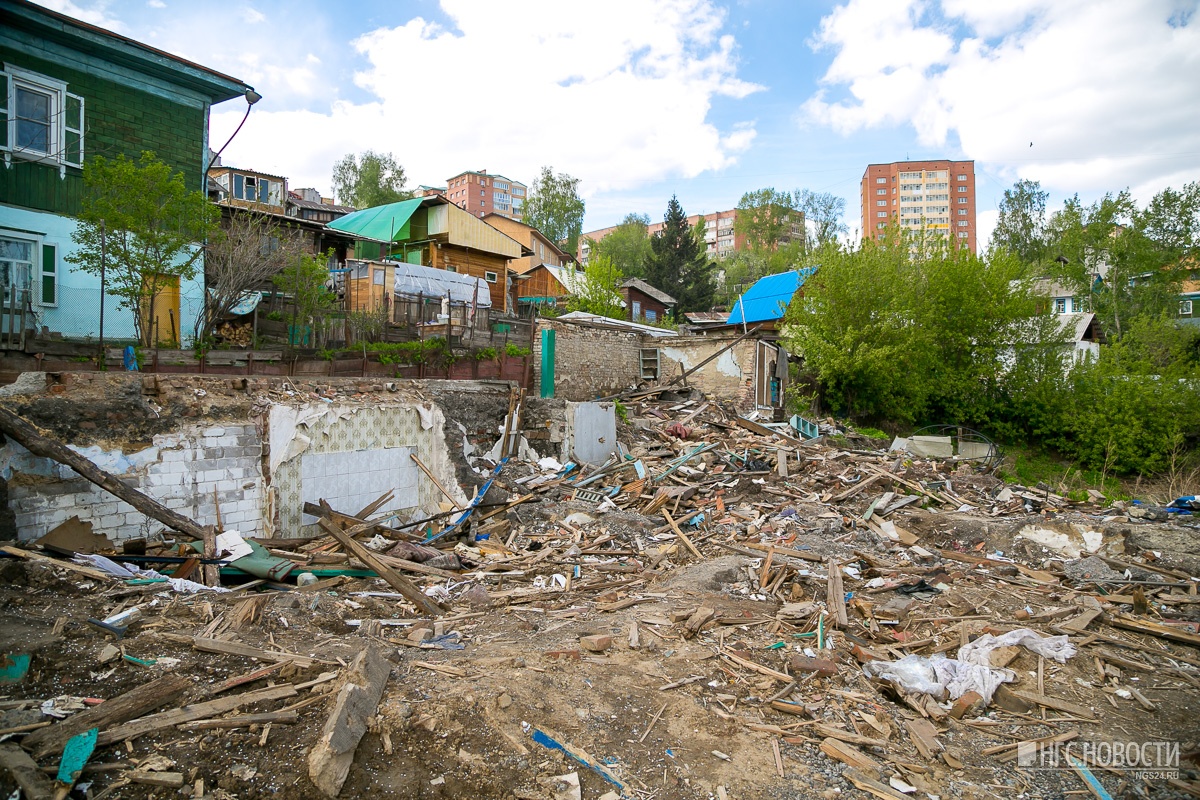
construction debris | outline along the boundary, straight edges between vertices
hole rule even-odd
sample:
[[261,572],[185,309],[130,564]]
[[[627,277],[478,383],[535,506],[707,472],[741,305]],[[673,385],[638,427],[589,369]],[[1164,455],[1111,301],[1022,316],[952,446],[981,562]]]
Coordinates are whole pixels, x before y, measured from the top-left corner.
[[[495,439],[475,447],[476,492],[463,494],[413,455],[444,511],[415,521],[380,512],[388,496],[364,508],[304,507],[318,522],[309,535],[221,538],[172,512],[161,520],[179,535],[124,550],[74,523],[43,542],[47,552],[5,546],[3,601],[5,653],[32,655],[31,669],[0,699],[0,734],[17,743],[0,746],[1,787],[47,797],[68,741],[95,730],[95,749],[78,777],[94,796],[149,797],[165,788],[196,798],[397,796],[707,798],[875,796],[943,798],[1200,795],[1200,537],[1187,507],[1164,523],[1141,519],[1123,504],[1005,483],[990,473],[994,463],[926,436],[899,453],[865,437],[829,435],[826,421],[799,428],[731,412],[712,400],[657,391],[632,399],[608,461],[590,466],[555,458],[525,459],[521,433],[538,414],[537,402],[513,393]],[[242,540],[285,568],[254,576],[236,568]],[[14,414],[0,424],[56,458],[70,459]],[[98,551],[80,563],[64,558],[67,541]],[[198,582],[206,565],[219,574],[226,592]],[[45,627],[35,649],[29,626]],[[86,476],[107,488],[112,475]]]

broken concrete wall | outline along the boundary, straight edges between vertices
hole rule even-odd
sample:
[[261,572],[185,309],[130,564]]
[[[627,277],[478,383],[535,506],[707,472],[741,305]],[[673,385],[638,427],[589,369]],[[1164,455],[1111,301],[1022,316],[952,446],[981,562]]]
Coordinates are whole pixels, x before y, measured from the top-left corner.
[[[18,396],[3,397],[5,404],[44,431],[144,493],[202,525],[216,524],[218,504],[223,525],[249,535],[299,536],[314,519],[303,514],[303,503],[326,499],[337,511],[356,513],[390,489],[395,497],[382,507],[406,519],[439,511],[444,497],[412,460],[414,454],[455,498],[464,502],[482,480],[464,457],[462,442],[485,449],[495,441],[507,405],[508,383],[339,379],[236,378],[203,376],[144,376],[128,373],[63,373],[24,388]],[[141,537],[161,527],[65,467],[9,441],[0,450],[0,496],[7,492],[11,521],[0,534],[25,540],[39,537],[75,514],[114,540]]]
[[533,365],[534,375],[532,385],[536,390],[541,384],[542,352],[542,330],[555,331],[555,368],[554,375],[555,397],[573,401],[588,401],[613,394],[641,383],[641,350],[645,345],[641,334],[598,327],[593,325],[550,319],[538,319],[534,340]]
[[440,409],[432,404],[393,404],[380,406],[342,405],[272,405],[267,422],[269,441],[269,474],[280,536],[298,535],[302,526],[315,524],[317,518],[303,513],[304,502],[317,503],[322,499],[344,513],[355,514],[390,490],[394,497],[377,510],[381,512],[414,512],[403,516],[423,516],[437,512],[443,496],[433,483],[422,475],[412,457],[416,456],[461,503],[468,500],[457,484],[443,432],[444,418]]
[[[254,424],[221,425],[189,424],[175,433],[154,435],[152,446],[140,449],[107,449],[98,445],[74,447],[96,465],[174,510],[204,525],[215,524],[218,503],[225,528],[254,532],[261,530],[262,473],[261,468],[261,440]],[[0,452],[0,470],[8,482],[9,504],[14,513],[18,539],[36,538],[74,515],[114,540],[140,537],[160,526],[66,467],[46,458],[35,456],[11,440]]]
[[[732,403],[739,409],[754,408],[753,381],[757,341],[751,337],[738,343],[688,377],[687,384],[716,399]],[[658,341],[662,375],[670,377],[677,376],[683,371],[694,367],[729,345],[737,337],[736,333],[731,335],[682,337]]]

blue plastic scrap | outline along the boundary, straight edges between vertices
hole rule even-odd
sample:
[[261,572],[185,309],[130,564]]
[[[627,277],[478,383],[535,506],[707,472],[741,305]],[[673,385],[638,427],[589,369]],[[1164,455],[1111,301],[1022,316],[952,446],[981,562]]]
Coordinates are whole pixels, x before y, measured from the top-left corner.
[[534,729],[532,733],[533,741],[551,750],[559,750],[580,764],[590,769],[615,786],[624,794],[624,784],[614,776],[605,765],[591,762],[584,752],[574,750],[573,746],[563,744],[539,729]]
[[489,478],[477,492],[475,497],[460,516],[439,533],[424,540],[425,544],[441,539],[456,529],[467,520],[482,501],[484,497],[508,460],[508,458],[504,458],[496,465]]

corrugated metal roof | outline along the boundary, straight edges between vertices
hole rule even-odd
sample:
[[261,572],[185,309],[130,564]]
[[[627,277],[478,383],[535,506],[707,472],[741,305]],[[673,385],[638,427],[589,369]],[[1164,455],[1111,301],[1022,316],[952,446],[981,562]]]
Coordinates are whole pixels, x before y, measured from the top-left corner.
[[781,319],[791,299],[795,293],[815,271],[818,267],[811,267],[762,277],[746,291],[734,305],[726,324],[736,324]]

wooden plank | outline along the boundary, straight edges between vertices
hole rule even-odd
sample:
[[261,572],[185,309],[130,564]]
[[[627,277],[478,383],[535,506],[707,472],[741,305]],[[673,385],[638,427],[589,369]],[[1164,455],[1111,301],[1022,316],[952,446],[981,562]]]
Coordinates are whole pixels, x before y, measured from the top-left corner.
[[909,796],[901,793],[881,783],[860,770],[849,766],[841,775],[848,780],[857,788],[883,800],[910,800]]
[[1085,707],[1071,702],[1031,692],[1011,690],[1012,694],[1020,699],[1055,710],[1063,712],[1088,721],[1096,722],[1092,711]]
[[240,656],[269,662],[294,661],[299,667],[304,668],[310,667],[315,664],[336,665],[337,662],[281,651],[270,651],[236,642],[199,636],[192,638],[192,645],[197,651]]
[[1173,627],[1153,622],[1115,614],[1108,622],[1115,627],[1146,634],[1171,641],[1200,648],[1200,635],[1190,633]]
[[204,719],[226,713],[248,705],[290,697],[297,694],[296,688],[291,683],[253,691],[190,705],[141,718],[100,732],[96,746],[102,746],[148,734],[198,719]]
[[98,580],[111,581],[118,580],[114,576],[97,569],[81,566],[69,561],[54,558],[8,545],[0,546],[0,552],[18,558],[47,564],[51,566],[60,568]]
[[815,731],[825,736],[850,744],[862,746],[887,747],[887,741],[862,736],[857,733],[818,722],[812,727]]
[[336,798],[340,792],[353,762],[355,750],[366,731],[368,722],[374,717],[392,667],[378,647],[370,645],[359,653],[347,669],[344,682],[319,738],[308,753],[309,776],[318,789],[328,797]]
[[833,622],[836,627],[844,629],[848,626],[848,617],[840,565],[835,559],[830,558],[826,561],[827,571],[827,606],[833,618]]
[[445,497],[460,511],[466,510],[467,506],[453,496],[421,460],[417,457],[415,453],[410,453],[410,458]]
[[21,796],[28,800],[51,800],[54,790],[51,780],[42,773],[34,760],[15,743],[7,742],[0,745],[0,768],[7,770],[21,791]]
[[179,729],[186,730],[230,729],[234,728],[245,727],[256,724],[295,724],[300,717],[296,711],[280,711],[255,714],[248,714],[222,718],[198,720],[178,725]]
[[834,738],[825,738],[819,748],[822,753],[851,767],[870,770],[877,774],[882,771],[882,765],[877,761],[851,745],[842,742]]
[[397,573],[381,561],[368,549],[327,519],[322,518],[318,521],[322,528],[337,540],[346,550],[372,569],[394,589],[415,605],[420,612],[433,616],[439,616],[446,610],[422,592],[410,581]]
[[38,730],[26,736],[21,745],[37,758],[44,758],[52,754],[60,753],[69,739],[94,727],[99,728],[102,734],[109,726],[120,724],[139,717],[177,700],[192,686],[191,680],[184,676],[168,674],[148,682],[93,707],[73,715],[49,727]]
[[667,521],[670,526],[677,536],[697,558],[703,558],[700,552],[687,536],[681,530],[666,508],[662,508],[660,512]]

